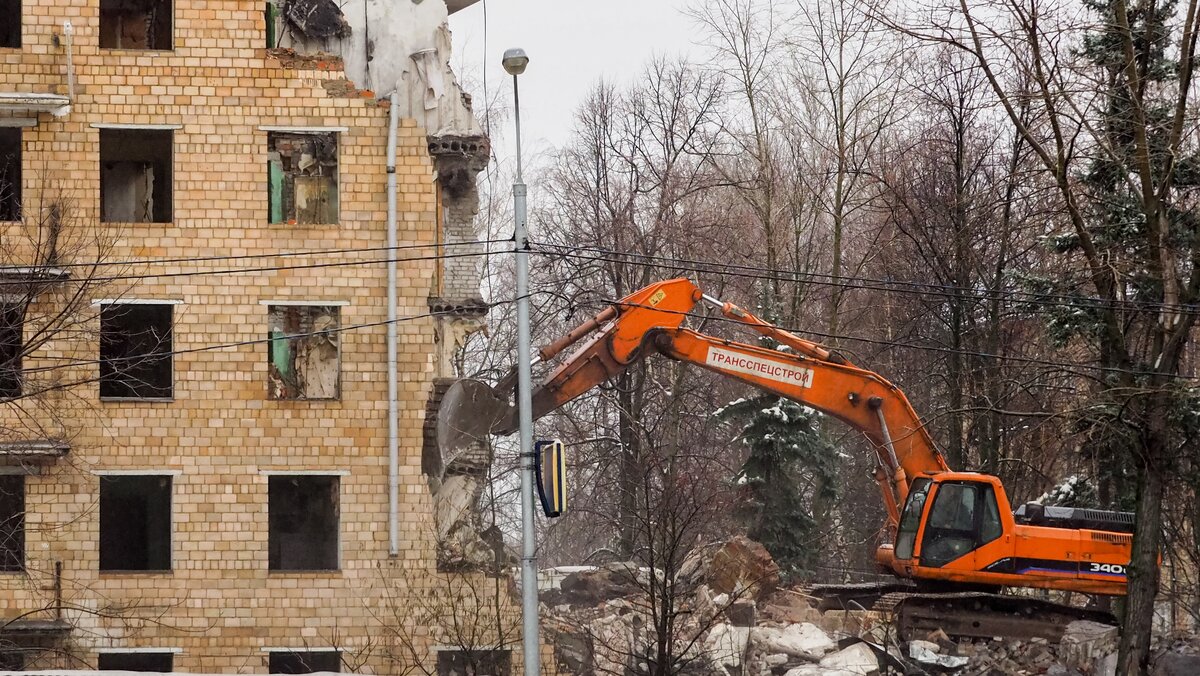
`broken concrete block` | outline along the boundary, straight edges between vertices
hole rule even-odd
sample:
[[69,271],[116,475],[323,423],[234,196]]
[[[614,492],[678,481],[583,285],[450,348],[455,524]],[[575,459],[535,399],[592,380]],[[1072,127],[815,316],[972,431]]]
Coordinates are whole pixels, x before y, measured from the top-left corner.
[[909,646],[909,657],[922,665],[938,667],[951,670],[960,669],[968,664],[969,658],[965,657],[958,657],[938,654],[928,647],[932,645],[935,649],[937,645],[922,641],[912,641]]
[[1060,656],[1066,666],[1086,672],[1090,672],[1108,655],[1116,652],[1119,635],[1118,627],[1080,619],[1067,625],[1060,643]]
[[746,627],[737,627],[722,623],[714,626],[705,640],[706,650],[715,665],[728,667],[740,667],[748,645],[750,629]]
[[700,549],[692,554],[680,567],[678,578],[686,585],[697,586],[704,583],[719,594],[727,594],[732,599],[746,598],[758,600],[778,586],[780,579],[780,570],[764,547],[760,544],[743,536],[737,536],[727,541]]
[[856,643],[837,652],[827,655],[820,660],[819,665],[825,669],[838,670],[861,676],[873,676],[879,673],[879,663],[874,651],[867,645],[863,643]]
[[783,653],[815,662],[835,647],[835,643],[819,628],[809,623],[788,625],[782,628],[772,627],[758,627],[753,630],[753,638],[756,645],[761,647],[763,652],[774,653]]
[[940,653],[941,647],[936,643],[920,640],[914,640],[909,642],[909,650],[910,654],[916,650],[922,649],[932,653]]

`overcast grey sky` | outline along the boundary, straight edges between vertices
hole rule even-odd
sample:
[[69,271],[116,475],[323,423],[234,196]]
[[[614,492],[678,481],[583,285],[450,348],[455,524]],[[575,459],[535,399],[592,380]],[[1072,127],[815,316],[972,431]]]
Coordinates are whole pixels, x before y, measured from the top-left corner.
[[[531,58],[527,72],[520,78],[523,130],[526,153],[540,151],[564,143],[573,123],[573,112],[593,84],[601,77],[618,83],[631,81],[653,55],[677,56],[694,53],[695,24],[681,12],[689,0],[483,0],[451,17],[455,54],[453,62],[469,87],[477,84],[486,66],[489,89],[494,90],[503,82],[505,101],[511,101],[511,90],[499,60],[508,47],[523,47]],[[483,104],[481,95],[475,91],[477,105]],[[505,129],[505,144],[512,134]]]

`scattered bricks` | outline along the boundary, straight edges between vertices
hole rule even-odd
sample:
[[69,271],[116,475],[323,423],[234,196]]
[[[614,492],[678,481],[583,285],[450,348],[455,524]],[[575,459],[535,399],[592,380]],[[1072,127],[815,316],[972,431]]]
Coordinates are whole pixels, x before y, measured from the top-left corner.
[[319,52],[311,54],[303,54],[289,48],[272,48],[267,50],[267,54],[278,61],[283,68],[299,70],[341,71],[344,66],[341,56]]

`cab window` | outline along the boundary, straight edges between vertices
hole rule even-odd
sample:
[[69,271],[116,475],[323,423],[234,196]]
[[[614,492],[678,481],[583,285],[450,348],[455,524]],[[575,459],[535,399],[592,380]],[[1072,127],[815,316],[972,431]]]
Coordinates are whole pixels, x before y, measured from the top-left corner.
[[896,540],[895,555],[897,559],[907,560],[912,558],[917,534],[931,481],[925,478],[919,478],[914,480],[902,514]]
[[935,494],[922,542],[920,562],[923,566],[940,567],[999,537],[1003,532],[994,492],[989,484],[978,483],[942,483]]

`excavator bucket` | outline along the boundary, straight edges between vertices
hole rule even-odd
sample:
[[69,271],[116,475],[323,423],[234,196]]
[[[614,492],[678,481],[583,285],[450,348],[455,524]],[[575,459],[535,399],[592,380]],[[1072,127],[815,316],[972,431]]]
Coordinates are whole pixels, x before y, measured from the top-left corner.
[[434,431],[438,449],[444,462],[448,463],[479,442],[488,438],[494,427],[505,421],[510,420],[515,416],[515,406],[491,386],[481,381],[472,379],[460,379],[451,384],[445,392],[437,409]]

